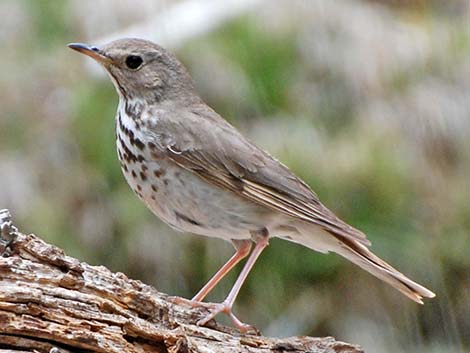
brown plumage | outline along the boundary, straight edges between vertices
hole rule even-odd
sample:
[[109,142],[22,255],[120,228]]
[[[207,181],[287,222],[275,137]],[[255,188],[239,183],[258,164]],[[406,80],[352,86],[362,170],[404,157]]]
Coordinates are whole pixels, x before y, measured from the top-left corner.
[[171,54],[156,44],[138,39],[121,39],[99,48],[78,44],[70,44],[71,48],[90,56],[104,66],[113,81],[120,98],[116,123],[118,154],[126,179],[138,195],[157,216],[176,229],[231,241],[237,250],[235,254],[200,291],[193,299],[194,303],[201,301],[227,272],[249,253],[253,241],[256,245],[232,290],[222,304],[213,304],[212,314],[198,324],[204,324],[220,312],[226,312],[242,331],[249,328],[234,316],[231,309],[242,283],[271,236],[277,236],[321,252],[336,252],[391,285],[416,302],[421,303],[423,297],[433,298],[435,294],[414,282],[373,254],[368,248],[370,243],[362,232],[348,225],[322,204],[316,194],[284,165],[249,141],[231,125],[205,104],[195,91],[191,78],[182,64]]

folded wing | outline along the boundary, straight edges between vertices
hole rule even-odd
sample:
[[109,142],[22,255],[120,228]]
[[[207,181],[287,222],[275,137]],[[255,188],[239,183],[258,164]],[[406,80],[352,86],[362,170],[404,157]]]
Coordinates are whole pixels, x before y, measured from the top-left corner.
[[169,158],[182,167],[195,173],[208,182],[233,192],[251,201],[298,219],[321,227],[340,239],[354,240],[364,245],[371,245],[364,234],[342,221],[323,205],[309,186],[297,177],[284,165],[249,141],[216,113],[205,106],[196,105],[189,109],[166,116],[160,116],[155,130],[159,132],[155,139],[161,149]]

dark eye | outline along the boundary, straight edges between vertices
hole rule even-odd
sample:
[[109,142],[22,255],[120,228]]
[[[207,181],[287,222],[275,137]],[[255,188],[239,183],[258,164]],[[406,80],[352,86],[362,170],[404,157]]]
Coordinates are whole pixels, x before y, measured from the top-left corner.
[[134,55],[130,55],[126,58],[125,62],[127,67],[134,70],[138,68],[142,65],[143,61],[143,60],[140,56]]

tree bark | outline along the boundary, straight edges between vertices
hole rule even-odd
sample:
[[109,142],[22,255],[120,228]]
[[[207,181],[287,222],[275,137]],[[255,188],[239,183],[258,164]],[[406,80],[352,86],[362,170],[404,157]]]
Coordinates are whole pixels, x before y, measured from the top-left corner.
[[0,303],[0,353],[13,352],[48,352],[52,353],[73,352],[167,352],[171,353],[196,352],[307,352],[350,353],[363,352],[358,346],[337,341],[331,337],[315,338],[309,337],[271,338],[250,334],[242,334],[234,329],[210,321],[210,327],[200,327],[194,324],[208,312],[206,307],[193,308],[186,299],[168,296],[145,284],[128,278],[123,273],[113,273],[103,266],[91,266],[76,259],[65,255],[63,250],[49,244],[32,234],[28,235],[23,234],[13,227],[8,210],[0,210]]

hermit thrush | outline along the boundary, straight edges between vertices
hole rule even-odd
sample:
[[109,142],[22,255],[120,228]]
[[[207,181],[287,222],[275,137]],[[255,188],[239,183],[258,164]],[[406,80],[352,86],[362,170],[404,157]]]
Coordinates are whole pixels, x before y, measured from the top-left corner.
[[139,39],[121,39],[100,47],[70,43],[70,48],[92,57],[106,69],[119,95],[119,103],[116,116],[117,152],[125,178],[133,190],[152,212],[172,227],[182,231],[224,239],[233,243],[237,251],[195,296],[192,302],[199,303],[235,265],[249,254],[253,243],[255,247],[228,296],[222,303],[211,305],[211,314],[197,323],[203,325],[220,312],[226,312],[241,331],[249,328],[232,314],[232,306],[246,277],[271,236],[279,237],[324,253],[332,251],[346,258],[391,285],[416,302],[422,303],[422,297],[434,298],[434,293],[414,282],[372,253],[368,248],[370,244],[363,233],[342,221],[323,205],[309,186],[297,177],[285,166],[252,143],[202,101],[196,92],[191,78],[184,66],[170,53],[154,43]]

